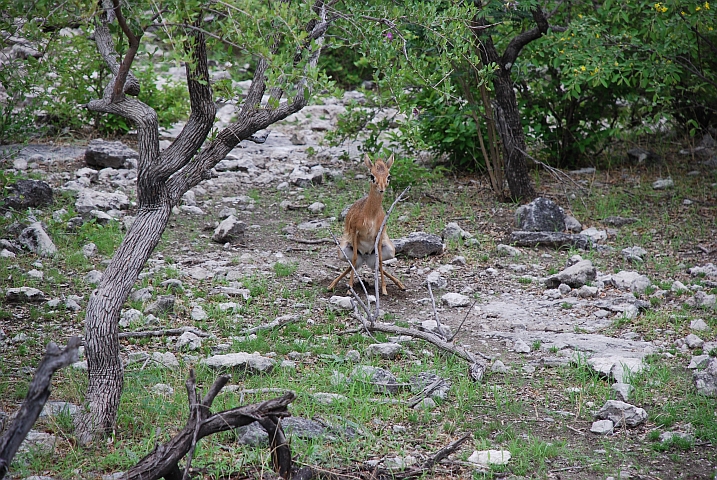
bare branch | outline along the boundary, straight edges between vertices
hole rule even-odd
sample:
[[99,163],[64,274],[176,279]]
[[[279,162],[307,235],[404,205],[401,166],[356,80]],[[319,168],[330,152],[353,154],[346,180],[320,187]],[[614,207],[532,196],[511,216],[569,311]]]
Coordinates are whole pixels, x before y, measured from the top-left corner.
[[521,33],[516,36],[510,41],[503,54],[501,61],[502,65],[509,71],[523,48],[528,44],[546,34],[550,27],[544,13],[539,6],[531,11],[533,18],[537,25],[537,27]]
[[16,417],[9,429],[0,439],[0,480],[5,476],[14,457],[21,444],[34,424],[49,397],[52,376],[58,370],[77,361],[79,354],[79,348],[81,341],[79,337],[71,337],[66,347],[62,352],[54,342],[50,342],[46,348],[46,353],[37,369],[28,389],[27,395]]
[[121,11],[119,0],[112,0],[114,7],[114,12],[118,22],[123,32],[128,39],[129,47],[115,77],[111,100],[111,104],[119,101],[124,92],[124,86],[129,72],[139,47],[139,38],[131,30],[127,24],[125,19]]
[[[181,478],[181,473],[178,469],[178,462],[196,447],[198,441],[209,435],[229,430],[258,421],[262,423],[267,418],[276,423],[276,419],[290,415],[287,409],[288,405],[296,398],[292,391],[282,397],[210,415],[209,407],[213,399],[227,382],[228,376],[218,378],[205,396],[201,404],[197,403],[196,386],[194,372],[190,370],[190,375],[186,383],[190,405],[190,413],[187,425],[168,442],[158,446],[150,453],[142,459],[123,476],[121,480],[154,480],[170,475],[170,478]],[[280,433],[274,432],[275,441],[273,448],[282,450],[282,454],[290,458],[290,452],[280,427],[276,426]],[[192,460],[188,459],[187,468]]]

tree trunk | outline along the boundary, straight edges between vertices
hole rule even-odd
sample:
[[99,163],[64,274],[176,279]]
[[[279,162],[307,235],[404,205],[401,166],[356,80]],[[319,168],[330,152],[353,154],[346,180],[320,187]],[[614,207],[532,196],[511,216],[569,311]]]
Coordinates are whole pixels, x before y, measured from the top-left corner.
[[123,240],[104,273],[100,285],[91,295],[87,305],[85,321],[85,350],[88,363],[89,380],[87,393],[85,399],[85,411],[77,417],[77,438],[82,445],[91,442],[95,432],[110,432],[115,423],[123,385],[123,367],[119,352],[118,325],[121,309],[147,260],[159,242],[170,217],[171,206],[167,197],[163,202],[151,206],[141,207],[132,227]]
[[505,155],[505,174],[508,184],[511,197],[516,200],[532,200],[536,194],[529,176],[525,153],[527,149],[516,98],[509,72],[500,66],[493,79],[497,108],[495,109],[497,124]]
[[[123,116],[137,125],[139,154],[137,181],[138,212],[134,222],[104,273],[102,281],[88,301],[85,320],[85,342],[89,379],[84,411],[76,417],[76,435],[81,444],[89,443],[98,435],[111,431],[115,426],[123,385],[123,368],[119,353],[118,323],[121,309],[146,262],[159,242],[168,223],[173,205],[177,204],[184,193],[208,177],[208,172],[243,140],[252,139],[256,132],[302,109],[308,102],[305,92],[310,92],[305,77],[294,86],[298,93],[291,102],[279,102],[284,93],[280,88],[272,89],[268,103],[262,104],[269,64],[264,58],[259,61],[250,87],[236,123],[230,125],[200,152],[213,124],[216,111],[209,80],[206,46],[199,19],[186,42],[185,48],[192,58],[186,65],[191,114],[183,130],[167,149],[160,153],[157,116],[154,110],[140,101],[124,95],[138,95],[140,85],[128,70],[133,62],[129,55],[120,63],[108,25],[117,18],[125,36],[135,39],[131,44],[136,51],[139,40],[129,29],[119,6],[106,1],[95,30],[97,49],[114,75],[102,98],[91,102],[85,106],[90,110]],[[321,1],[313,7],[321,20],[311,33],[313,44],[298,51],[300,55],[306,54],[306,69],[316,68],[327,26],[326,9]],[[126,80],[124,88],[116,87],[115,82]]]
[[499,54],[488,31],[491,27],[484,17],[477,15],[472,19],[471,28],[484,65],[495,64],[499,66],[494,73],[493,82],[495,90],[496,107],[495,111],[497,127],[502,140],[505,157],[505,173],[511,196],[516,200],[532,200],[536,194],[529,176],[527,165],[527,149],[515,92],[510,75],[510,71],[523,47],[545,34],[550,27],[544,13],[540,7],[530,10],[537,27],[521,33],[512,38],[506,47],[503,56]]

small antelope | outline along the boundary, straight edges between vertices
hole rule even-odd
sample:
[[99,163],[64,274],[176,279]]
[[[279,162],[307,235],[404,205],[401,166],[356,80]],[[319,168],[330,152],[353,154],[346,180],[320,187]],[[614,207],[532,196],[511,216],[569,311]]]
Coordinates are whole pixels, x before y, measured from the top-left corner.
[[[379,158],[374,165],[366,154],[363,161],[370,171],[371,179],[370,191],[368,195],[355,202],[350,208],[345,218],[344,233],[340,241],[340,248],[343,252],[339,252],[339,258],[344,259],[348,257],[352,258],[351,262],[357,271],[363,264],[375,269],[375,259],[374,246],[377,235],[386,215],[382,205],[383,196],[390,179],[390,169],[394,161],[392,154],[386,162]],[[400,289],[405,290],[405,286],[395,277],[384,270],[382,262],[395,257],[395,248],[387,233],[385,225],[381,237],[378,255],[382,294],[387,295],[384,275],[394,282]],[[350,266],[329,285],[328,289],[333,290],[340,280],[350,273],[349,287],[353,287],[354,279],[354,270]]]

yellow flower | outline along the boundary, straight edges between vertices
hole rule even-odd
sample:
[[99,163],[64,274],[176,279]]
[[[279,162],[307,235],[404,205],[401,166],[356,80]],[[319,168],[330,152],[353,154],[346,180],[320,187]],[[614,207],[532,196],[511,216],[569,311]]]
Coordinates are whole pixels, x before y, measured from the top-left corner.
[[578,14],[578,16],[581,20],[583,17],[583,15],[582,14]]
[[705,2],[704,4],[704,8],[707,10],[711,9],[710,8],[709,2]]
[[682,11],[679,13],[683,16],[687,14],[683,11]]
[[559,50],[559,52],[560,54],[564,54],[564,50]]
[[698,5],[695,9],[696,12],[700,11],[701,9],[700,5],[699,7]]
[[582,71],[586,71],[586,67],[585,66],[581,66],[580,69]]
[[613,64],[616,66],[619,66],[619,63],[617,61]]
[[596,34],[596,38],[600,38],[600,35],[598,34]]

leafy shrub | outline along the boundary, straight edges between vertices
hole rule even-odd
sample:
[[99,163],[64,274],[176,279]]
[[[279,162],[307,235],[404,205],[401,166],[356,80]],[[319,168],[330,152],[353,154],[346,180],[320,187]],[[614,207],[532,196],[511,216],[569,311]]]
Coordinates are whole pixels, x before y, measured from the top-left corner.
[[480,147],[479,134],[470,110],[471,106],[464,103],[449,101],[432,91],[426,91],[419,96],[418,107],[418,128],[423,142],[432,150],[440,154],[446,154],[451,165],[457,169],[473,171],[483,168],[485,164]]

